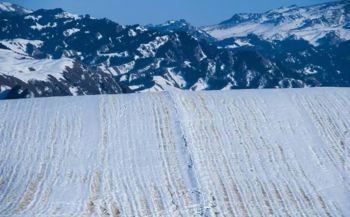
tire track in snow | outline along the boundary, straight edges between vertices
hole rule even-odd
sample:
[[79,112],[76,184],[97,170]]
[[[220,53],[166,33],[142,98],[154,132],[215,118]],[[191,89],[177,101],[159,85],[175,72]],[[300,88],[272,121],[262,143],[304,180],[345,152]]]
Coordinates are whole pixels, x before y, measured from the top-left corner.
[[191,195],[192,193],[192,199],[191,203],[198,204],[200,210],[204,209],[204,205],[200,193],[200,189],[199,182],[197,178],[197,173],[195,165],[193,163],[193,157],[191,151],[188,146],[188,144],[184,130],[182,124],[182,118],[177,107],[177,102],[175,101],[175,97],[173,92],[166,92],[165,95],[168,102],[169,108],[172,115],[173,113],[174,126],[177,136],[180,137],[177,146],[180,151],[182,159],[187,166],[187,177],[189,184],[188,188],[192,190]]
[[[181,162],[177,158],[177,151],[176,144],[173,140],[173,136],[169,129],[171,127],[171,123],[169,121],[169,111],[165,104],[163,95],[158,95],[159,97],[154,101],[159,101],[160,105],[159,107],[155,107],[154,114],[155,114],[156,122],[157,136],[160,142],[160,149],[162,153],[162,158],[165,174],[167,180],[168,192],[171,198],[171,203],[169,208],[174,215],[183,216],[182,212],[187,210],[179,209],[186,204],[190,203],[188,195],[186,191],[183,177],[181,172],[179,166]],[[181,177],[176,177],[176,175],[179,176]]]
[[[31,156],[26,155],[26,151],[30,152],[30,148],[27,144],[31,139],[31,135],[29,135],[29,129],[31,122],[30,121],[35,113],[32,112],[34,108],[33,104],[28,106],[30,106],[28,109],[30,113],[28,119],[24,118],[26,113],[22,113],[16,117],[15,122],[12,129],[16,131],[9,135],[11,137],[10,144],[11,149],[14,148],[10,152],[6,153],[8,157],[7,161],[11,160],[14,154],[17,157],[14,157],[20,160],[11,165],[11,168],[6,168],[11,171],[11,175],[7,186],[4,190],[4,198],[0,203],[8,204],[0,211],[5,213],[9,210],[13,210],[21,198],[19,195],[14,195],[9,189],[13,188],[22,187],[20,181],[19,177],[20,173],[17,171],[22,168],[20,167],[20,163],[31,157]],[[32,172],[32,168],[28,168],[25,172],[24,178],[25,176],[27,181],[31,178],[30,176]],[[24,141],[17,139],[21,133],[26,138]],[[21,105],[19,101],[15,108],[19,112]],[[28,185],[18,189],[25,191]],[[8,203],[12,199],[16,203]],[[25,145],[21,148],[19,146],[23,144]],[[27,126],[25,127],[19,127],[21,126]]]

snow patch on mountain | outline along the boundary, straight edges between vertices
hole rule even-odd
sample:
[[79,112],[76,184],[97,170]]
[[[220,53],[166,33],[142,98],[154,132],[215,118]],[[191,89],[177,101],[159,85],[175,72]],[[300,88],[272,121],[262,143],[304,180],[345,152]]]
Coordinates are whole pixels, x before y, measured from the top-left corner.
[[162,36],[160,37],[156,37],[156,39],[152,41],[145,44],[141,44],[139,48],[137,49],[141,54],[143,58],[145,58],[154,57],[155,55],[156,50],[163,45],[169,40],[169,36]]
[[76,14],[74,14],[67,12],[63,11],[65,12],[60,13],[56,15],[55,14],[55,18],[62,19],[70,19],[77,20],[82,18],[78,15]]
[[135,30],[131,29],[128,31],[128,36],[133,37],[134,37],[138,34],[137,33]]
[[0,2],[0,15],[1,13],[5,13],[8,12],[6,13],[20,14],[24,14],[31,13],[32,11],[19,6],[18,5],[7,2]]
[[74,60],[66,58],[62,58],[57,60],[49,59],[35,59],[31,57],[15,53],[9,50],[0,49],[0,74],[5,75],[13,76],[27,83],[30,80],[38,80],[45,81],[51,76],[55,77],[58,80],[63,78],[63,71],[65,71],[67,67],[73,68]]
[[202,78],[199,78],[197,82],[189,89],[195,91],[200,91],[204,90],[209,87],[209,86],[206,81]]
[[73,28],[65,30],[63,34],[67,37],[68,37],[80,31],[80,29],[76,28]]
[[28,15],[23,18],[27,20],[31,19],[35,21],[39,21],[42,17],[41,15],[37,16],[32,15]]
[[38,48],[42,46],[43,45],[43,41],[39,40],[30,40],[18,38],[10,40],[0,40],[0,44],[2,44],[11,50],[15,52],[20,54],[27,55],[27,46],[30,44]]
[[39,31],[45,28],[53,28],[57,27],[57,23],[55,22],[53,23],[49,23],[45,25],[42,25],[38,23],[34,23],[36,24],[30,27],[34,30],[39,30]]
[[7,11],[15,11],[15,8],[13,8],[11,3],[3,2],[5,3],[0,3],[0,10]]
[[113,67],[110,68],[114,69],[114,68],[116,69],[115,73],[112,73],[116,75],[124,74],[128,72],[133,69],[135,65],[135,61],[130,61],[132,62],[128,62],[128,63]]

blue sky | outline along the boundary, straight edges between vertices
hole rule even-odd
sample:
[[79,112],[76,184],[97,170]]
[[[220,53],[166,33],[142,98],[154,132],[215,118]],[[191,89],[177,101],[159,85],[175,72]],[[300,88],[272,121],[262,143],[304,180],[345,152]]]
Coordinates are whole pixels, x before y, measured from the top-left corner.
[[6,0],[9,2],[16,3],[30,9],[47,8],[47,9],[60,7],[67,11],[79,14],[89,14],[99,18],[107,17],[108,18],[122,24],[148,24],[152,23],[156,24],[173,19],[184,19],[197,26],[209,25],[218,23],[231,17],[234,13],[245,12],[262,12],[271,9],[295,4],[299,6],[316,4],[332,0],[243,0],[155,0]]

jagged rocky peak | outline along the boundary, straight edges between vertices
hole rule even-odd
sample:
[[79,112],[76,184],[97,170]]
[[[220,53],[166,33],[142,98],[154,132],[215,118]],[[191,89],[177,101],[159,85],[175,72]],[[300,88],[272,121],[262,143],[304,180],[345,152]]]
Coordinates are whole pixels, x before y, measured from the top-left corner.
[[162,24],[154,25],[148,25],[147,28],[149,29],[158,31],[166,33],[181,32],[185,32],[194,37],[200,40],[205,40],[209,42],[213,42],[217,40],[204,31],[191,24],[184,19],[180,19],[178,20],[169,20]]
[[175,27],[173,28],[178,27],[191,26],[191,24],[190,24],[184,19],[181,19],[177,20],[169,20],[164,23],[165,24],[160,24],[160,26],[162,26]]
[[187,28],[185,29],[192,28],[196,28],[193,26],[184,19],[180,19],[178,20],[169,20],[161,24],[154,25],[154,24],[147,25],[148,28],[155,28],[160,29],[173,30],[178,31],[176,30]]

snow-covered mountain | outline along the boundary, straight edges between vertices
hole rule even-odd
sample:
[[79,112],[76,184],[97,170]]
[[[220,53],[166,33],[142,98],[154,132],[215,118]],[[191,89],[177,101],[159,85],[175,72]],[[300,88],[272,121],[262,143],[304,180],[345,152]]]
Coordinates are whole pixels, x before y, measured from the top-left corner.
[[[347,70],[350,68],[349,41],[339,41],[335,35],[327,35],[319,46],[314,46],[301,39],[291,37],[277,41],[270,41],[255,35],[217,40],[212,38],[200,29],[192,26],[185,21],[170,21],[161,25],[146,26],[134,25],[124,26],[107,19],[97,19],[88,15],[75,15],[59,9],[45,10],[41,9],[33,12],[5,14],[0,14],[0,98],[10,94],[10,98],[29,96],[81,95],[90,94],[159,91],[171,88],[193,90],[214,90],[248,88],[273,88],[327,86],[350,86],[350,75]],[[14,8],[10,4],[2,4]]]
[[27,9],[15,4],[6,2],[0,2],[0,15],[22,15],[27,14],[33,12],[33,11]]
[[[148,29],[139,25],[129,26],[123,26],[106,19],[96,19],[87,15],[83,16],[74,15],[59,9],[52,10],[39,10],[29,14],[18,16],[8,16],[0,21],[3,30],[0,34],[0,42],[3,48],[36,59],[51,59],[58,60],[64,58],[72,59],[92,68],[99,70],[104,73],[112,75],[120,85],[132,91],[157,91],[166,89],[170,86],[175,88],[196,90],[209,89],[219,89],[235,87],[271,87],[278,86],[278,83],[268,84],[272,73],[281,74],[268,60],[259,59],[259,54],[252,54],[258,61],[253,64],[240,54],[235,54],[231,51],[218,48],[204,40],[197,39],[185,31],[175,32]],[[258,75],[251,79],[252,70],[257,71],[257,67],[261,68]],[[8,74],[0,64],[0,74]],[[27,71],[33,65],[26,65],[22,71]],[[38,80],[33,72],[32,80]],[[19,41],[27,43],[18,45]]]
[[[66,58],[54,59],[35,59],[29,56],[13,52],[12,50],[0,49],[0,63],[1,67],[0,80],[0,91],[3,97],[10,98],[26,97],[30,96],[34,97],[45,96],[56,96],[77,95],[122,93],[123,90],[112,76],[103,72],[100,70],[91,70],[73,59]],[[29,42],[22,40],[18,40],[15,42],[11,41],[10,44],[20,46]]]
[[0,91],[1,93],[0,98],[17,98],[30,97],[53,96],[103,94],[122,93],[123,90],[113,76],[100,70],[94,70],[84,65],[80,62],[72,58],[64,57],[56,59],[48,58],[35,58],[27,53],[31,48],[33,51],[39,48],[43,45],[43,41],[37,40],[13,39],[15,40],[6,40],[0,41]]
[[348,40],[350,39],[350,1],[346,0],[340,1],[326,3],[312,6],[300,7],[295,6],[285,7],[268,11],[264,13],[247,13],[235,14],[229,19],[217,25],[205,27],[202,29],[212,36],[220,40],[232,37],[239,37],[246,36],[249,34],[254,34],[269,40],[282,40],[292,36],[305,40],[314,45],[318,45],[322,39],[333,35],[341,41]]
[[0,101],[0,212],[2,216],[40,217],[55,216],[111,216],[115,217],[174,216],[196,217],[229,216],[265,217],[270,216],[350,216],[350,89],[326,88],[308,89],[262,90],[246,90],[199,92],[176,91],[172,92],[100,96],[69,97]]

